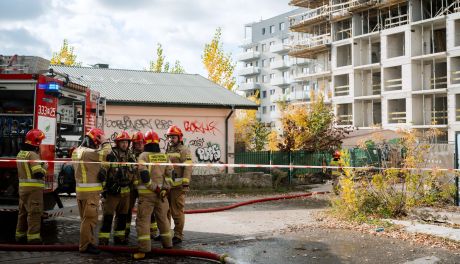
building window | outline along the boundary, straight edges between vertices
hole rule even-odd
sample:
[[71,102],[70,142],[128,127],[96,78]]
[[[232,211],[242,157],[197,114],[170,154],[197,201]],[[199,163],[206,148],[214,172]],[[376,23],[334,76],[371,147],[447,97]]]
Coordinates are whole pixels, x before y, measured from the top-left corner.
[[264,28],[262,28],[262,35],[265,35],[266,31],[266,29]]
[[262,109],[262,113],[265,114],[266,114],[267,110],[266,112],[266,106],[263,106]]
[[255,46],[255,51],[258,51],[258,46]]
[[269,41],[269,46],[271,46],[275,45],[275,41],[271,41],[270,43]]
[[266,50],[266,44],[261,44],[261,48],[262,52],[265,52]]
[[293,85],[291,88],[291,92],[294,93],[295,91],[295,87]]
[[255,82],[258,83],[259,81],[259,76],[256,76],[255,78]]
[[270,111],[273,112],[275,112],[276,108],[276,106],[275,105],[271,105],[270,107]]
[[271,34],[275,33],[275,27],[276,26],[272,25],[270,27],[270,32]]
[[275,78],[275,74],[273,72],[271,75],[270,73],[270,78],[271,80]]
[[267,92],[266,91],[262,91],[262,98],[266,98],[267,96]]
[[271,58],[270,59],[270,63],[273,63],[275,60],[275,58],[273,57]]
[[275,93],[275,89],[271,89],[270,91],[270,95],[274,95]]
[[262,67],[266,67],[267,66],[266,59],[263,59],[262,62]]
[[265,83],[267,82],[267,76],[266,75],[262,75],[262,82]]
[[283,38],[282,41],[283,44],[289,44],[289,38]]
[[282,22],[280,23],[279,24],[279,29],[280,31],[285,30],[285,24],[286,23]]

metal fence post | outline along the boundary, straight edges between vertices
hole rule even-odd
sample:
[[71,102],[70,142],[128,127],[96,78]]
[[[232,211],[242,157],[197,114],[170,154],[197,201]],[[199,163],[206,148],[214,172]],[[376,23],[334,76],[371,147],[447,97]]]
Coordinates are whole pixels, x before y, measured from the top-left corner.
[[[293,169],[291,166],[289,169],[289,176],[288,181],[290,186],[292,183],[292,175]],[[289,165],[292,166],[292,153],[293,152],[289,151]]]

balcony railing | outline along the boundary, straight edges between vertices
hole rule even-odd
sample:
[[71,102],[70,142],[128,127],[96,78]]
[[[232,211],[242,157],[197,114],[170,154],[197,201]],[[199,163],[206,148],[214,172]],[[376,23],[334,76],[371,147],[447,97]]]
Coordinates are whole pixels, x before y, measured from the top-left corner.
[[448,115],[447,113],[447,109],[443,110],[435,110],[431,112],[431,125],[443,125],[447,124]]
[[302,18],[291,24],[291,30],[295,30],[300,28],[304,26],[309,26],[318,22],[320,22],[324,20],[328,17],[330,9],[328,5],[324,5],[317,8],[296,16],[294,17],[298,18]]
[[347,85],[337,86],[334,88],[334,96],[345,96],[349,95],[349,89],[350,87],[348,83]]
[[337,117],[337,124],[340,125],[352,125],[353,123],[353,119],[352,114],[338,114]]
[[244,76],[258,74],[260,73],[260,69],[258,67],[250,66],[242,69],[238,72],[240,76]]
[[286,85],[290,84],[290,80],[286,78],[282,77],[278,77],[278,78],[271,79],[270,84],[275,86],[279,86]]
[[255,90],[260,88],[260,84],[258,83],[241,83],[238,89],[238,90],[243,91],[248,91]]
[[373,84],[372,87],[372,95],[380,95],[381,93],[381,84],[379,83],[377,84]]
[[384,25],[386,29],[399,26],[404,25],[408,23],[408,14],[403,14],[398,16],[387,18],[386,17],[385,21]]
[[287,61],[281,60],[277,60],[271,63],[270,64],[270,68],[273,69],[278,69],[289,68],[291,66],[289,62]]
[[289,45],[282,43],[278,43],[280,44],[277,44],[270,46],[270,52],[275,53],[280,53],[287,52],[289,49]]
[[404,111],[402,112],[389,112],[389,117],[388,119],[389,123],[406,123],[406,112]]
[[399,78],[395,79],[391,79],[386,81],[385,84],[385,91],[389,91],[402,90],[402,78]]
[[452,71],[451,74],[451,84],[460,84],[460,70],[456,70],[458,71]]
[[247,61],[256,59],[260,57],[260,53],[259,52],[251,51],[247,51],[242,53],[237,56],[238,61]]

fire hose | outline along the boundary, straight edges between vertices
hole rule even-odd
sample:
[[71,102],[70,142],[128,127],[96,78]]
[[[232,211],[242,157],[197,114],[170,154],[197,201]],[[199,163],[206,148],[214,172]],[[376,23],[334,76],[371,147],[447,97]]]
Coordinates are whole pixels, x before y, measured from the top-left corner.
[[[241,202],[226,206],[214,208],[187,210],[184,212],[187,214],[194,214],[218,212],[233,209],[242,206],[258,203],[281,200],[308,197],[315,195],[325,194],[330,192],[312,192],[308,193],[270,197]],[[172,256],[194,257],[216,261],[223,263],[238,263],[226,254],[220,255],[212,252],[189,250],[175,249],[164,249],[154,248],[150,252],[157,255]],[[7,244],[0,244],[0,251],[78,251],[78,245],[29,245]],[[134,253],[138,252],[136,248],[132,247],[110,246],[99,246],[98,248],[103,251],[123,253]]]

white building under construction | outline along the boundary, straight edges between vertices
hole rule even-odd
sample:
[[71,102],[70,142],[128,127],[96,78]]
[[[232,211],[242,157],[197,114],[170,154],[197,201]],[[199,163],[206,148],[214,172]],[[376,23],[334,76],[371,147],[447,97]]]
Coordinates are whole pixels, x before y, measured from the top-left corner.
[[291,37],[291,48],[288,56],[310,59],[309,69],[296,76],[297,79],[307,82],[317,90],[331,96],[339,125],[352,125],[359,129],[381,127],[385,129],[412,128],[424,131],[431,128],[438,128],[446,134],[438,138],[439,142],[454,141],[455,133],[460,130],[460,0],[372,0],[368,1],[356,0],[291,0],[290,5],[305,8],[303,13],[290,17],[290,31],[295,32]]

